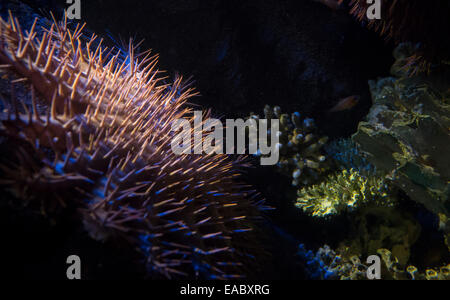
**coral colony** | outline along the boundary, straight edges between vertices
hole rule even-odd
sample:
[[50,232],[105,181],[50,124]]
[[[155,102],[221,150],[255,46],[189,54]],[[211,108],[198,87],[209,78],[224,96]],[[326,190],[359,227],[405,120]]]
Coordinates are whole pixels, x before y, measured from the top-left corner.
[[[370,247],[372,253],[376,252],[382,260],[384,279],[450,280],[450,266],[446,260],[433,266],[418,267],[409,263],[410,249],[417,240],[420,227],[405,216],[395,212],[394,187],[406,194],[413,200],[423,205],[439,218],[439,230],[444,244],[450,250],[449,193],[448,155],[440,155],[449,152],[449,102],[448,85],[441,85],[440,81],[421,77],[409,78],[410,74],[403,71],[401,61],[411,50],[410,45],[400,44],[393,53],[397,60],[390,71],[399,77],[382,78],[369,83],[374,103],[366,119],[359,123],[357,132],[352,136],[352,140],[343,140],[327,146],[327,153],[336,160],[342,170],[340,174],[331,176],[322,183],[299,190],[296,206],[312,216],[326,218],[348,211],[359,214],[365,224],[368,214],[373,216],[381,214],[378,219],[387,221],[389,225],[380,224],[377,235],[374,224],[368,229],[360,228],[359,237],[352,241],[345,241],[335,252],[326,245],[315,253],[300,244],[298,255],[307,262],[310,278],[325,279],[366,279],[365,272],[367,266],[361,260],[361,247]],[[379,246],[387,243],[382,240],[389,241],[390,249]],[[406,240],[393,242],[401,236],[407,237]],[[404,225],[392,226],[393,222],[404,222]],[[360,156],[357,160],[351,154]]]
[[[266,120],[275,118],[280,120],[279,131],[272,128],[267,131],[267,135],[271,137],[273,146],[275,136],[278,143],[276,148],[279,152],[280,160],[277,166],[281,173],[285,174],[292,177],[292,186],[300,186],[315,182],[329,169],[329,164],[322,152],[322,148],[329,138],[325,137],[320,137],[317,133],[313,119],[304,117],[298,112],[292,113],[289,117],[289,114],[282,113],[281,108],[276,105],[273,109],[267,105],[264,108],[264,118],[260,119],[258,115],[251,113],[248,119],[258,121]],[[266,136],[263,131],[266,131],[266,127],[259,126],[259,139],[261,144],[265,143]],[[263,157],[267,153],[257,152],[258,155]]]
[[319,185],[315,185],[298,191],[298,198],[296,206],[302,209],[313,216],[318,216],[323,217],[340,213],[344,210],[353,210],[360,205],[374,205],[379,206],[390,205],[390,201],[387,199],[388,195],[388,188],[381,178],[377,178],[373,176],[367,178],[361,175],[360,173],[353,169],[348,170],[344,169],[341,174],[331,176],[324,182]]
[[181,76],[171,84],[164,84],[156,65],[156,57],[147,52],[137,60],[132,46],[127,60],[120,61],[120,54],[104,48],[95,34],[87,38],[83,33],[83,25],[70,30],[65,22],[52,24],[38,39],[35,25],[28,31],[23,31],[15,18],[11,14],[8,21],[0,20],[0,59],[3,76],[10,85],[10,97],[5,102],[1,120],[0,135],[15,152],[2,161],[3,177],[1,183],[30,206],[40,209],[48,215],[68,207],[75,207],[89,235],[96,240],[114,239],[139,250],[149,274],[156,277],[199,276],[218,279],[237,278],[244,276],[257,247],[253,237],[253,221],[259,214],[258,194],[236,181],[242,168],[247,165],[243,157],[231,158],[223,154],[206,155],[176,155],[171,151],[172,123],[178,119],[193,120],[192,110],[184,104],[196,92],[184,86]]
[[[308,110],[315,120],[302,111],[284,113],[281,101],[265,106],[261,115],[251,112],[246,119],[214,119],[211,110],[196,110],[187,102],[198,93],[179,75],[171,81],[157,67],[158,56],[148,51],[138,53],[131,40],[126,50],[114,50],[104,46],[104,41],[80,25],[55,21],[39,29],[48,20],[36,18],[30,29],[24,31],[10,11],[8,20],[0,19],[0,186],[6,191],[4,204],[27,212],[38,213],[46,220],[58,220],[58,215],[70,216],[90,239],[131,250],[130,264],[151,278],[182,278],[221,279],[258,278],[260,270],[303,275],[313,279],[415,279],[450,280],[449,252],[450,248],[450,122],[447,41],[437,45],[435,36],[448,22],[449,1],[433,5],[413,0],[379,1],[347,0],[352,15],[395,43],[394,64],[387,64],[385,72],[392,75],[369,81],[368,88],[372,101],[354,124],[352,136],[321,134],[320,115],[315,108]],[[347,91],[348,81],[334,85],[327,80],[314,83],[309,73],[305,82],[316,88],[343,90],[332,105],[322,107],[327,122],[333,122],[333,116],[355,116],[354,111],[369,103],[362,91]],[[289,249],[278,249],[279,240],[293,245],[287,273],[284,266],[266,267],[261,261],[268,253],[284,257]],[[262,195],[244,181],[256,180],[262,194],[270,194],[269,204],[279,209],[275,218],[261,222],[266,207]],[[318,0],[311,4],[323,9],[344,10],[343,0]],[[277,171],[285,176],[259,174],[251,178],[242,177],[253,162],[258,171]],[[213,294],[213,290],[187,285],[182,294]],[[377,4],[383,18],[369,18],[366,13],[372,2]],[[283,48],[281,62],[301,52]],[[318,57],[308,72],[323,74]],[[370,256],[380,263],[374,278]],[[298,99],[301,106],[311,99]]]

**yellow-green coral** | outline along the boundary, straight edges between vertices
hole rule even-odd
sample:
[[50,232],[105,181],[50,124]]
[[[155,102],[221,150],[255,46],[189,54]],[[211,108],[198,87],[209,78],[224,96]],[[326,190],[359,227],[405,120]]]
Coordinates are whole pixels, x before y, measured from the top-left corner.
[[340,173],[328,177],[328,179],[319,184],[299,190],[296,206],[302,209],[307,213],[316,217],[323,217],[338,214],[346,210],[351,210],[364,204],[372,203],[376,205],[390,205],[391,201],[388,195],[388,187],[384,180],[378,177],[372,176],[367,177],[363,176],[354,169],[344,170]]
[[424,272],[420,272],[416,266],[410,265],[406,268],[402,268],[397,258],[387,249],[381,248],[377,252],[381,257],[387,270],[392,277],[392,279],[399,280],[411,279],[414,280],[450,280],[450,264],[444,265],[439,268],[426,268]]
[[[326,245],[320,249],[315,253],[311,251],[306,251],[303,245],[300,245],[300,249],[299,253],[307,262],[308,273],[315,279],[362,280],[368,280],[367,271],[369,266],[362,260],[362,256],[353,254],[349,247],[341,247],[335,251]],[[450,280],[450,264],[445,264],[440,267],[426,268],[421,272],[416,266],[410,265],[405,267],[400,264],[397,258],[388,249],[380,248],[375,252],[381,259],[381,279],[388,280]]]
[[[329,138],[317,135],[316,131],[316,127],[313,119],[302,117],[300,113],[295,112],[290,115],[282,112],[280,107],[276,105],[273,109],[267,104],[264,109],[264,118],[268,120],[275,119],[279,119],[280,128],[278,132],[268,134],[277,134],[279,138],[279,143],[280,159],[278,165],[279,169],[282,173],[292,177],[292,186],[300,186],[310,184],[316,182],[329,168],[329,163],[322,151],[322,148]],[[258,120],[260,116],[251,113],[249,117]]]

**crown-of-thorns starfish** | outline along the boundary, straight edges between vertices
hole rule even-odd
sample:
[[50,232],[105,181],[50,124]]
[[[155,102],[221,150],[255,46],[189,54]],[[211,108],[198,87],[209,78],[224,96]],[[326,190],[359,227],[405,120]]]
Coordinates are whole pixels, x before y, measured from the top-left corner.
[[[126,60],[120,52],[106,49],[94,34],[88,38],[83,34],[83,24],[70,31],[66,21],[54,23],[39,35],[36,30],[36,21],[28,32],[23,33],[17,20],[11,14],[8,21],[0,20],[0,56],[1,70],[11,85],[10,100],[5,101],[0,126],[0,133],[11,153],[2,166],[3,176],[1,183],[33,205],[37,203],[46,211],[72,206],[78,208],[84,226],[92,237],[99,240],[115,238],[139,250],[143,255],[149,273],[171,277],[175,275],[199,275],[223,279],[241,277],[245,272],[244,263],[255,248],[252,242],[253,217],[258,217],[256,193],[244,185],[236,183],[236,178],[247,164],[242,156],[234,159],[224,155],[176,155],[171,151],[170,142],[175,133],[171,131],[172,121],[181,118],[193,119],[192,109],[185,102],[196,93],[184,85],[180,76],[171,84],[167,84],[156,68],[157,57],[145,51],[138,60],[131,45]],[[25,96],[18,96],[17,88],[25,89]]]

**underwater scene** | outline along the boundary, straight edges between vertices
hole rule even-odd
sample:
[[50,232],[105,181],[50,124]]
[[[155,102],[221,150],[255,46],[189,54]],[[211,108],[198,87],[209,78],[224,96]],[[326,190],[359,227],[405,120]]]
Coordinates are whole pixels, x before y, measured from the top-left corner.
[[253,285],[222,286],[222,294],[270,294],[270,285],[261,282],[287,280],[450,280],[450,2],[446,0],[121,0],[0,0],[0,205],[2,272],[14,279],[155,279],[188,280],[190,285],[178,287],[180,295],[213,295],[213,291],[195,284],[203,280],[248,281]]

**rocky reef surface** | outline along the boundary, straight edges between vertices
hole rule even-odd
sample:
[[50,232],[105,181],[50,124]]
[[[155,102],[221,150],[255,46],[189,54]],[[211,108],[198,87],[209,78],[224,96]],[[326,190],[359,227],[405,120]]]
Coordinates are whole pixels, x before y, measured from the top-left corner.
[[449,216],[450,210],[450,155],[450,109],[449,86],[441,85],[437,78],[402,78],[388,77],[369,82],[374,103],[365,121],[359,124],[357,133],[352,136],[353,140],[359,144],[363,152],[368,155],[368,160],[374,164],[378,170],[384,170],[396,185],[401,189],[412,199],[425,205],[428,209],[437,214],[442,213]]
[[[363,260],[372,254],[377,254],[382,260],[382,279],[396,279],[449,280],[449,221],[450,198],[449,194],[450,138],[449,73],[445,69],[426,75],[412,76],[405,68],[405,58],[414,54],[415,48],[409,43],[399,44],[393,53],[396,60],[391,69],[391,76],[369,81],[373,104],[367,116],[359,123],[357,131],[351,139],[334,141],[325,146],[329,159],[333,159],[344,174],[353,176],[331,176],[317,185],[304,188],[298,192],[297,206],[307,213],[329,222],[331,215],[342,215],[351,224],[345,237],[333,247],[324,246],[313,252],[301,244],[298,253],[306,263],[306,269],[312,279],[365,279],[368,266]],[[358,175],[370,182],[376,178],[391,188],[387,190],[375,189],[371,195],[379,197],[384,195],[393,199],[392,206],[382,202],[373,201],[361,206],[368,197],[355,197],[371,191],[362,187],[359,193]]]
[[[153,1],[146,6],[143,1],[84,1],[82,18],[112,46],[122,38],[133,36],[138,40],[145,37],[142,48],[151,48],[161,54],[161,66],[173,73],[193,75],[202,97],[192,98],[193,102],[213,109],[213,114],[234,118],[243,118],[251,111],[259,111],[265,103],[289,112],[298,111],[302,116],[278,114],[284,135],[280,142],[285,146],[280,165],[274,168],[259,167],[248,171],[247,181],[255,186],[275,209],[270,212],[263,228],[270,236],[271,263],[265,264],[259,276],[265,279],[363,279],[366,269],[365,260],[368,255],[377,254],[383,259],[383,279],[448,279],[450,229],[449,214],[449,137],[449,75],[443,74],[408,78],[404,67],[415,48],[408,44],[401,44],[394,52],[395,62],[388,77],[389,68],[392,64],[391,46],[363,28],[344,11],[332,11],[315,1],[270,0],[266,1]],[[51,221],[38,214],[10,208],[3,200],[0,204],[1,225],[4,229],[14,227],[15,231],[4,234],[8,257],[29,256],[34,263],[22,262],[9,268],[18,277],[56,277],[66,253],[75,251],[85,257],[87,278],[140,278],[144,276],[127,262],[134,252],[126,253],[89,239],[66,215]],[[341,192],[350,192],[357,202],[341,206],[332,217],[311,217],[310,212],[294,207],[299,190],[324,190],[334,185],[331,179],[345,172],[358,175],[342,177]],[[9,8],[28,29],[36,15],[46,24],[51,9],[59,19],[63,8],[60,1],[11,0],[0,2],[0,11],[5,18]],[[383,192],[383,197],[395,200],[395,206],[378,205],[384,201],[358,202],[364,195],[377,196],[378,189],[366,191],[364,187],[375,180]],[[342,97],[359,94],[362,98],[354,108],[334,113],[328,112]],[[327,199],[324,192],[309,197],[320,207]],[[36,246],[33,255],[25,252],[30,243]],[[351,191],[345,189],[352,177],[355,188]],[[308,126],[303,122],[313,117],[316,125]],[[367,85],[367,79],[381,77]],[[384,190],[387,183],[396,189]],[[301,242],[306,244],[300,250],[297,245]],[[310,141],[303,140],[312,133]],[[356,132],[351,140],[346,137]],[[42,275],[37,270],[47,270]],[[288,176],[279,176],[278,171]],[[330,141],[321,138],[326,135]]]

